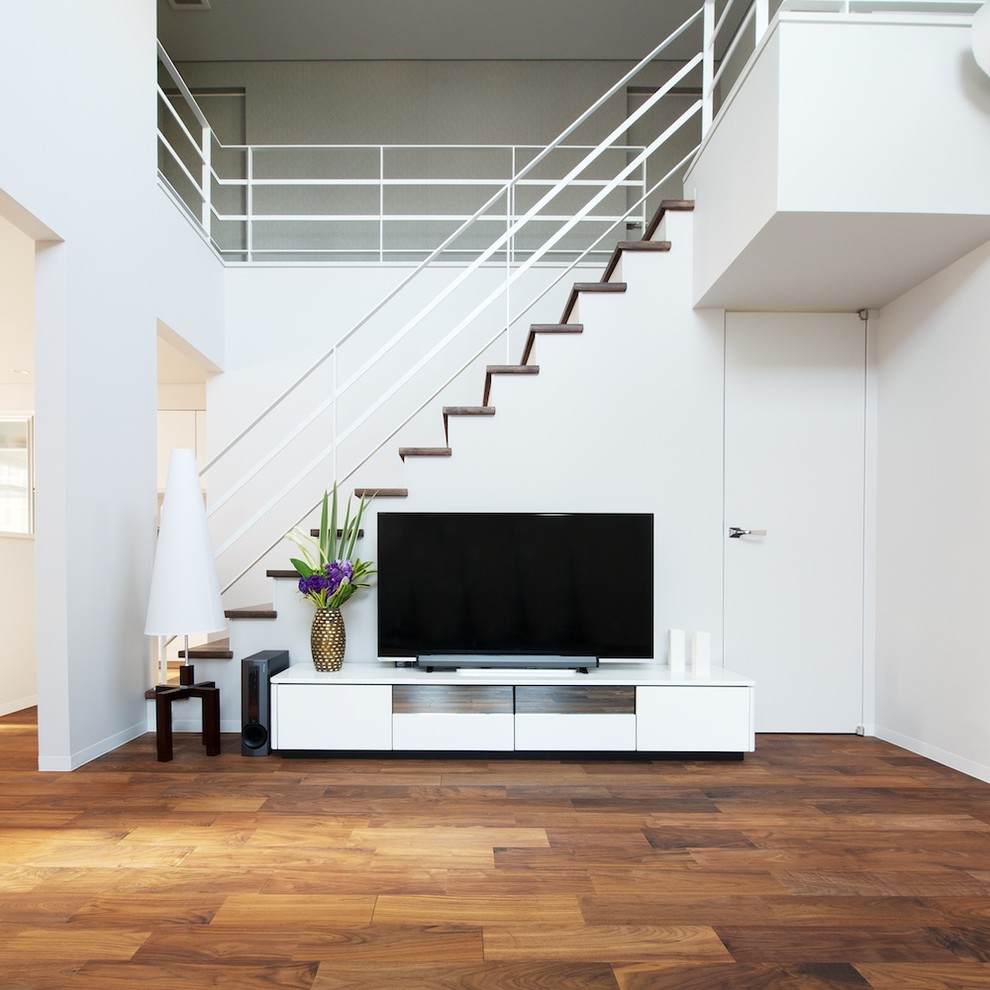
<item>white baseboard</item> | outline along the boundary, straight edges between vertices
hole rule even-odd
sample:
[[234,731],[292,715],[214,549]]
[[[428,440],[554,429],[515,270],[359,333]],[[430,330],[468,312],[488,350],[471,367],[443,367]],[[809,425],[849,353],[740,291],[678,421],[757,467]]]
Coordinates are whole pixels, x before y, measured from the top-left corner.
[[6,702],[0,702],[0,717],[18,712],[28,708],[37,707],[37,695]]
[[892,730],[877,726],[872,734],[876,737],[978,779],[990,783],[990,766],[975,761]]
[[67,757],[39,757],[39,770],[46,772],[64,772],[71,771],[114,750],[147,732],[147,725],[142,722],[135,724],[80,751],[71,754]]

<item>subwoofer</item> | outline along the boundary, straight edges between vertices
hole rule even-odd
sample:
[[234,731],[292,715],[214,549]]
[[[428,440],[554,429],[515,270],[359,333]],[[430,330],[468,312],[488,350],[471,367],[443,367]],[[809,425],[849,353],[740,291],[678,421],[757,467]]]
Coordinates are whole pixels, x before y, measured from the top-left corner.
[[270,678],[290,665],[288,651],[269,650],[256,653],[242,660],[242,721],[241,750],[242,756],[265,756],[270,754],[271,714],[271,699]]

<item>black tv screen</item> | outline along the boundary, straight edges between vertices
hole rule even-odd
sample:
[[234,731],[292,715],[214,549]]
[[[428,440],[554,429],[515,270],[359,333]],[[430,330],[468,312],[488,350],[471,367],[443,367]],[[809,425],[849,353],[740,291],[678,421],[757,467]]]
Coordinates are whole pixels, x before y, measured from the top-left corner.
[[377,558],[378,656],[408,658],[447,654],[563,656],[640,659],[653,657],[653,515],[642,513],[379,513]]

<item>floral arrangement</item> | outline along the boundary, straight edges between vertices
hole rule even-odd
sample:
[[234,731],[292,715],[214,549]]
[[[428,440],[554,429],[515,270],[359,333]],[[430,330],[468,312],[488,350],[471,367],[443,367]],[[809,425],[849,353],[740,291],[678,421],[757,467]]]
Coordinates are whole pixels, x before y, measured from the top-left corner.
[[318,539],[297,528],[286,535],[301,551],[303,559],[292,558],[291,563],[300,575],[298,591],[318,608],[339,608],[360,588],[370,587],[365,578],[375,572],[371,563],[354,558],[354,549],[367,499],[360,500],[356,514],[352,518],[350,498],[347,503],[344,521],[338,537],[337,512],[337,487],[335,482],[332,492],[324,492]]

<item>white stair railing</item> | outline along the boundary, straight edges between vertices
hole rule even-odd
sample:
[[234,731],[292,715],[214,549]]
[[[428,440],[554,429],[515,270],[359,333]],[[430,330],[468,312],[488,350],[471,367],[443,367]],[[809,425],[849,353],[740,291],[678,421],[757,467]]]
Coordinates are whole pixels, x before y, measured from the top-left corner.
[[[700,103],[648,146],[637,149],[631,160],[606,182],[586,179],[589,168],[607,153],[631,151],[623,142],[626,131],[701,64],[700,52],[637,108],[633,114],[591,149],[538,199],[536,204],[519,217],[507,216],[505,228],[471,262],[351,375],[332,387],[328,396],[298,417],[295,426],[277,444],[251,458],[252,466],[210,502],[210,513],[215,513],[235,497],[319,417],[334,410],[341,396],[353,387],[461,285],[483,266],[505,254],[506,268],[504,287],[491,294],[463,319],[408,372],[348,426],[337,428],[320,455],[297,475],[301,478],[321,460],[333,460],[340,442],[350,436],[467,327],[498,295],[506,294],[506,311],[510,309],[508,291],[521,275],[550,254],[576,226],[617,189],[628,187],[635,172],[644,170],[647,158],[693,115]],[[554,152],[567,147],[564,142],[680,36],[700,21],[700,9],[651,52],[530,161],[410,273],[273,400],[204,467],[204,475],[210,472],[319,369],[331,361],[335,376],[339,350],[413,280],[452,245],[461,234],[480,219],[501,198],[508,200],[533,171]],[[582,207],[557,217],[557,229],[541,246],[527,250],[521,261],[507,262],[522,231],[535,219],[545,220],[547,208],[563,191],[582,183],[594,191]],[[218,557],[231,548],[295,486],[293,478],[238,526],[218,547]],[[609,218],[610,229],[629,220],[629,209]],[[205,202],[209,197],[205,181],[197,184]],[[647,196],[642,192],[636,202],[642,210]],[[196,182],[192,170],[184,170],[188,181]],[[585,249],[576,255],[584,260],[590,249]],[[637,219],[640,226],[646,219],[642,214]],[[211,204],[209,214],[218,217]],[[240,572],[225,587],[241,576]]]
[[[715,24],[713,0],[705,0],[705,4],[631,69],[554,140],[519,169],[448,236],[268,404],[220,450],[202,470],[206,476],[249,439],[274,411],[284,406],[316,372],[330,364],[333,380],[326,396],[292,417],[296,424],[267,450],[252,451],[247,468],[209,503],[211,516],[227,505],[324,414],[332,416],[331,434],[324,448],[273,495],[256,503],[260,506],[221,540],[217,556],[222,556],[249,533],[311,471],[324,462],[332,462],[332,476],[343,482],[357,468],[352,466],[343,478],[337,478],[337,451],[342,441],[350,438],[504,294],[506,321],[498,336],[510,337],[511,287],[538,262],[551,258],[575,227],[592,217],[612,230],[645,206],[647,195],[643,179],[647,159],[700,111],[702,134],[710,118],[718,76],[715,71],[715,37],[727,22],[731,1]],[[169,124],[190,144],[189,162],[160,134],[164,157],[192,189],[190,215],[198,216],[207,234],[212,222],[230,218],[216,210],[214,191],[230,184],[244,186],[245,213],[233,216],[246,222],[245,248],[249,259],[258,255],[253,223],[275,218],[256,213],[256,190],[276,180],[258,179],[253,146],[222,147],[216,142],[202,113],[165,52],[160,50],[161,63],[193,117],[188,126],[163,89],[160,94]],[[341,383],[337,381],[338,356],[344,347],[427,269],[455,249],[466,230],[490,222],[500,202],[504,200],[504,227],[451,281]],[[505,281],[462,317],[388,388],[342,428],[336,414],[340,398],[356,386],[453,293],[483,267],[501,259],[505,266]],[[569,148],[564,142],[684,34],[695,28],[700,34],[703,20],[705,29],[699,52],[598,144],[585,150],[579,162],[551,184],[534,172],[555,153]],[[669,128],[646,146],[633,149],[623,142],[629,129],[702,65],[705,85],[702,97]],[[553,216],[557,229],[538,247],[519,248],[519,237],[534,220],[547,221],[547,209],[563,192],[581,184],[593,192],[583,205]],[[244,153],[245,179],[231,183],[215,174],[213,148]],[[594,212],[612,193],[634,185],[641,190],[636,206],[616,216]],[[550,185],[533,207],[517,217],[512,207],[517,190],[525,184]],[[629,160],[606,181],[590,175],[590,167],[616,151]],[[586,260],[603,238],[599,237],[583,248],[567,249],[573,265]],[[378,147],[379,171],[378,181],[380,202],[384,200],[384,147]],[[408,414],[387,432],[390,438],[411,418]],[[451,379],[450,375],[430,390],[435,397]],[[278,544],[287,525],[257,559]],[[765,23],[767,0],[756,0]],[[243,568],[224,586],[226,591],[248,568]],[[736,33],[735,45],[751,14]],[[386,440],[369,445],[376,452]],[[377,222],[386,223],[383,208]],[[379,240],[379,260],[385,256]],[[313,492],[313,508],[320,493]],[[635,218],[642,225],[645,213]]]

